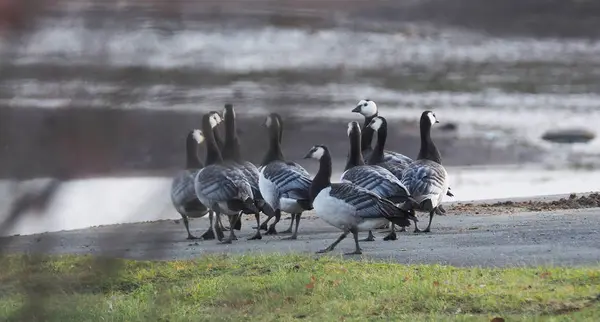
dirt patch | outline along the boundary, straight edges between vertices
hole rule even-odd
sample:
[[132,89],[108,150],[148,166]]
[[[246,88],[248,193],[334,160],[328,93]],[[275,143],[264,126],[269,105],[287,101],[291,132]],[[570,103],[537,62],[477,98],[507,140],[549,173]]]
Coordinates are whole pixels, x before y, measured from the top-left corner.
[[458,203],[448,207],[449,212],[455,214],[462,214],[466,213],[473,214],[490,214],[511,213],[527,211],[550,211],[564,209],[575,209],[600,207],[600,193],[593,193],[588,195],[579,197],[575,194],[571,194],[568,198],[562,198],[558,200],[548,201],[536,201],[536,200],[517,202],[511,201],[505,201],[493,203],[473,204],[475,203]]

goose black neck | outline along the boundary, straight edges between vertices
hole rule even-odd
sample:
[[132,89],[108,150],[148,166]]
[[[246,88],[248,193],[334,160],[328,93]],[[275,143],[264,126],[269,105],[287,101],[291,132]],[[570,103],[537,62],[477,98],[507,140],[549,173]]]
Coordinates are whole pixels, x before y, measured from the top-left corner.
[[345,171],[356,166],[364,165],[365,164],[362,153],[361,148],[361,137],[359,133],[354,132],[349,134],[350,144],[350,149],[348,159],[344,171]]
[[237,136],[236,122],[235,117],[232,112],[230,112],[225,114],[225,141],[223,151],[223,158],[226,160],[241,161],[241,157],[239,140]]
[[425,159],[430,160],[442,164],[441,155],[439,151],[431,138],[431,125],[426,121],[422,121],[420,127],[420,131],[421,145],[419,153],[417,159]]
[[199,149],[199,145],[193,137],[193,135],[191,132],[186,139],[186,169],[199,169],[203,167],[203,165],[199,158],[198,153]]
[[219,150],[222,152],[224,148],[224,143],[222,137],[221,139],[221,135],[218,130],[218,127],[214,127],[216,128],[213,128],[213,134],[215,142]]
[[371,155],[370,154],[369,164],[377,164],[383,162],[384,152],[385,145],[387,137],[387,126],[386,126],[382,124],[378,130],[377,131],[377,142],[373,151]]
[[209,119],[205,118],[203,121],[203,132],[205,136],[206,153],[206,157],[205,162],[206,166],[214,164],[218,164],[224,162],[220,151],[216,143],[213,132],[213,128],[211,127]]
[[273,124],[269,128],[269,148],[261,164],[266,165],[272,162],[277,160],[284,161],[284,157],[281,148],[281,126],[277,124]]
[[377,116],[377,114],[374,115],[369,117],[365,117],[365,121],[362,130],[361,145],[362,151],[369,150],[370,150],[372,146],[372,142],[374,134],[374,130],[367,125],[371,122],[371,120]]
[[310,189],[310,194],[311,202],[314,201],[315,197],[325,188],[331,185],[330,179],[332,174],[332,164],[331,157],[328,150],[325,150],[323,155],[319,161],[319,169],[312,182]]

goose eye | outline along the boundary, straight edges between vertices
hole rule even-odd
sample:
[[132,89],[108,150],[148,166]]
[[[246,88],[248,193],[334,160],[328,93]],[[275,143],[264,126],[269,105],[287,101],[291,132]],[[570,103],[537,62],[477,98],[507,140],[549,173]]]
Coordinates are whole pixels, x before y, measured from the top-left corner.
[[368,104],[369,103],[364,103],[363,105],[365,108]]

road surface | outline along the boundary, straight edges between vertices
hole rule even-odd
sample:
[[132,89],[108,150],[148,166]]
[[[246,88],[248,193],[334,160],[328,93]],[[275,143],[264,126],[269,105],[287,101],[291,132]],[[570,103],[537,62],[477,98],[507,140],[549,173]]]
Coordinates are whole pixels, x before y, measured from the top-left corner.
[[[363,257],[409,264],[432,263],[460,266],[477,266],[594,265],[600,263],[600,208],[588,208],[548,211],[526,212],[508,212],[490,215],[452,214],[443,217],[435,216],[431,234],[399,233],[397,241],[382,241],[383,232],[376,232],[376,242],[362,242]],[[339,236],[340,232],[319,219],[309,214],[301,221],[298,241],[281,240],[288,235],[266,236],[257,241],[247,241],[246,237],[251,237],[254,220],[244,220],[242,231],[236,234],[241,238],[230,245],[223,245],[214,240],[206,241],[188,241],[181,221],[167,220],[152,222],[104,226],[78,230],[23,236],[16,236],[0,239],[7,253],[28,251],[52,253],[93,254],[138,259],[188,259],[211,253],[287,253],[291,252],[312,253],[327,246]],[[353,238],[346,238],[331,254],[337,255],[354,250]],[[208,223],[205,219],[191,221],[191,227],[196,235],[200,235]],[[287,218],[277,226],[280,231],[286,230],[290,222]],[[426,224],[427,216],[419,216],[422,227]],[[346,256],[356,258],[361,256]]]

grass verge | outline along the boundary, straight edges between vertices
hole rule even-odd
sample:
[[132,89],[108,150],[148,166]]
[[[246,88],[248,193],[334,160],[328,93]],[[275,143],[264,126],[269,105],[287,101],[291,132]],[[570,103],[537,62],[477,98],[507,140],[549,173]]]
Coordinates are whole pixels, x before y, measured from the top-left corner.
[[597,321],[600,317],[600,272],[599,268],[513,268],[505,269],[463,268],[435,265],[405,265],[366,261],[346,261],[340,258],[303,255],[283,255],[205,256],[197,260],[181,261],[135,261],[82,256],[51,256],[12,255],[0,257],[0,321],[229,321],[251,320],[262,321],[288,321],[292,320],[321,321],[413,320],[420,321],[487,321],[499,316],[509,321]]

